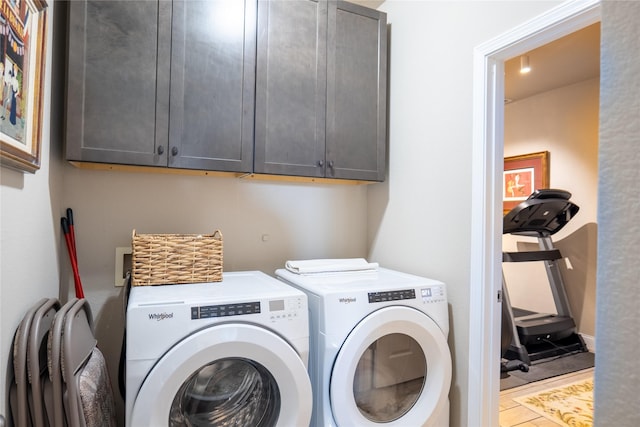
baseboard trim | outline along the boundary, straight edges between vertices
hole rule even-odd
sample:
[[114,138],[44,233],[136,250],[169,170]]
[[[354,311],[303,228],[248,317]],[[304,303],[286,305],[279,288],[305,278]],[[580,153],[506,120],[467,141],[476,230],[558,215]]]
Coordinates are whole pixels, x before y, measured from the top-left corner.
[[595,353],[596,351],[596,346],[595,337],[593,336],[588,335],[580,333],[580,334],[584,341],[587,348],[590,352]]

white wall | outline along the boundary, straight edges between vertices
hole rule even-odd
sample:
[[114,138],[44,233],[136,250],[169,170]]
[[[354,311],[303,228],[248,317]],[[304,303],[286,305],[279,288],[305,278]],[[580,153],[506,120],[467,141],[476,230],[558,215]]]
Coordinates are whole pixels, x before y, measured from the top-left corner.
[[[550,151],[550,188],[564,189],[572,193],[572,199],[580,208],[578,214],[562,230],[552,237],[555,245],[570,262],[569,267],[560,266],[572,311],[580,332],[591,336],[595,336],[595,308],[596,256],[598,161],[599,77],[567,86],[505,105],[505,157],[543,151]],[[539,312],[554,313],[555,308],[543,263],[506,263],[503,268],[511,302],[514,306]],[[503,249],[507,251],[518,251],[518,242],[533,242],[537,249],[536,239],[519,236],[505,235],[503,239]]]
[[[41,298],[57,297],[59,284],[59,218],[56,219],[59,207],[61,176],[58,164],[49,160],[57,154],[50,151],[50,129],[52,125],[49,114],[51,98],[49,90],[45,90],[42,135],[41,168],[34,174],[23,173],[0,166],[0,415],[8,415],[6,404],[8,397],[8,365],[14,333],[25,312]],[[51,49],[49,44],[46,57],[45,88],[50,88]],[[51,1],[48,14],[50,23],[54,5]],[[50,41],[52,27],[47,25]]]
[[637,80],[640,73],[640,57],[636,54],[640,35],[640,1],[606,1],[602,3],[600,135],[599,165],[598,237],[597,305],[596,324],[598,343],[595,365],[595,426],[640,426],[639,398],[640,394],[640,370],[637,365],[638,332],[640,328],[640,292],[638,284],[640,269],[638,254],[640,195],[638,191],[640,155],[640,85]]
[[451,426],[466,426],[468,360],[475,355],[469,353],[469,293],[474,279],[469,277],[471,202],[472,106],[473,48],[554,6],[559,2],[409,1],[388,0],[379,8],[387,12],[390,26],[389,139],[389,179],[385,184],[369,188],[369,226],[370,257],[389,267],[442,280],[447,283],[450,307],[451,331],[449,339],[454,359],[454,377],[451,393]]

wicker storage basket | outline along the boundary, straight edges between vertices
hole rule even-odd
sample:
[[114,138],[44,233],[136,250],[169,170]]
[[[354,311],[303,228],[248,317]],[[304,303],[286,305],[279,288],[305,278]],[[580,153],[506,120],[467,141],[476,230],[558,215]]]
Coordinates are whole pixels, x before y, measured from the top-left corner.
[[223,238],[220,230],[216,230],[212,235],[160,234],[137,234],[133,229],[132,244],[132,286],[218,282],[222,280],[223,260]]

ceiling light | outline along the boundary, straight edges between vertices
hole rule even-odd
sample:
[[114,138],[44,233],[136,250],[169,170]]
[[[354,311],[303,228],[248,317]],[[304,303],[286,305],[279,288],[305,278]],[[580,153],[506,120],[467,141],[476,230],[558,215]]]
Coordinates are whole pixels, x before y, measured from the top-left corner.
[[521,67],[520,69],[520,73],[523,74],[529,73],[531,70],[531,68],[529,64],[529,59],[528,55],[522,55],[520,58]]

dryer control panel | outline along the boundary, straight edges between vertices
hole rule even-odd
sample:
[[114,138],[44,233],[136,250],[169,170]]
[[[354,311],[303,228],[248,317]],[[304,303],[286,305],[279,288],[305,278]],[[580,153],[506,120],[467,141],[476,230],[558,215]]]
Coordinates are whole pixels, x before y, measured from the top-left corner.
[[403,290],[384,291],[376,292],[372,292],[368,293],[368,297],[369,303],[373,303],[382,302],[403,300],[416,298],[415,289],[407,289]]

